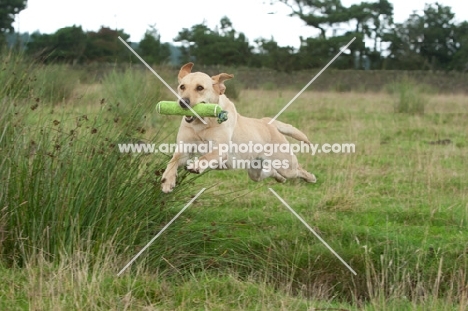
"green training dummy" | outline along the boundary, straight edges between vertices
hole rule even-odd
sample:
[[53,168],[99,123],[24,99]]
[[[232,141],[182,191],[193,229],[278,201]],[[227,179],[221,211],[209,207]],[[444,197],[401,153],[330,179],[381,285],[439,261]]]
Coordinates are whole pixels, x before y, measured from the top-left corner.
[[[201,117],[214,117],[218,119],[218,123],[221,123],[227,120],[227,111],[222,110],[221,106],[216,104],[204,103],[196,105],[192,107],[193,111],[187,108],[187,109],[182,108],[177,102],[173,101],[161,101],[157,104],[156,109],[159,114],[167,115],[171,115],[192,116],[196,117],[197,113]],[[192,112],[195,111],[196,114]]]

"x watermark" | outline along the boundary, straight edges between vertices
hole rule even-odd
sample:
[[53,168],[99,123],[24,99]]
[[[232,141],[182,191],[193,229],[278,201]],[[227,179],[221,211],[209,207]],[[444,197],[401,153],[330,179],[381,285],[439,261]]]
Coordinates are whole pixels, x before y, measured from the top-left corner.
[[207,188],[203,188],[189,203],[185,205],[179,213],[161,229],[155,237],[142,248],[138,254],[134,256],[131,261],[127,263],[127,265],[116,275],[120,276],[137,258],[155,241],[172,223],[190,206],[206,189]]
[[[185,205],[179,213],[170,221],[138,252],[116,276],[120,276],[148,247],[172,224],[207,188],[203,188],[189,203]],[[358,274],[328,245],[312,228],[309,224],[286,203],[272,188],[268,188],[283,204],[295,216],[334,254],[354,275]],[[319,73],[314,76],[302,90],[298,92],[294,98],[288,103],[281,110],[269,123],[270,124],[274,121],[320,76],[352,43],[357,38],[355,37],[346,45],[340,51]],[[167,87],[172,93],[176,95],[178,99],[184,103],[194,114],[197,117],[205,124],[207,124],[178,94],[178,93],[173,90],[156,71],[143,60],[120,36],[118,37],[127,48]]]
[[270,191],[289,209],[291,213],[299,219],[316,237],[334,254],[354,275],[358,275],[357,274],[340,256],[330,247],[328,243],[323,240],[310,226],[306,221],[289,206],[272,188],[269,188]]
[[337,55],[318,73],[304,86],[302,90],[299,91],[293,99],[283,107],[277,115],[268,122],[270,124],[276,120],[297,98],[318,78],[341,54],[347,49],[356,38],[355,36],[347,45],[343,47]]

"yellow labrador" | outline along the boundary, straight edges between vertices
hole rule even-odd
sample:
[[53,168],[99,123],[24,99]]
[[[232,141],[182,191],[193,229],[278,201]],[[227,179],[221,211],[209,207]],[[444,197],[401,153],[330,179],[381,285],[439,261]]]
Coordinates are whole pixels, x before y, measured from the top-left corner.
[[[294,154],[282,147],[289,144],[283,134],[294,138],[310,145],[307,136],[293,126],[275,120],[270,124],[271,118],[255,119],[242,116],[237,111],[233,103],[224,95],[225,89],[224,81],[233,78],[233,75],[222,73],[212,77],[200,72],[191,72],[194,63],[188,63],[181,67],[178,76],[178,93],[182,100],[179,101],[180,106],[187,109],[186,104],[192,106],[205,103],[216,103],[228,112],[228,121],[219,124],[215,118],[203,118],[206,124],[196,117],[183,117],[177,136],[177,144],[187,146],[196,146],[197,151],[192,148],[178,148],[167,166],[162,178],[162,191],[166,193],[171,192],[176,185],[177,169],[184,164],[187,170],[194,173],[202,173],[206,168],[223,169],[246,168],[251,179],[257,182],[268,177],[273,177],[279,182],[283,182],[289,178],[301,178],[310,183],[316,182],[315,176],[300,167]],[[192,160],[193,154],[201,154],[200,159]]]

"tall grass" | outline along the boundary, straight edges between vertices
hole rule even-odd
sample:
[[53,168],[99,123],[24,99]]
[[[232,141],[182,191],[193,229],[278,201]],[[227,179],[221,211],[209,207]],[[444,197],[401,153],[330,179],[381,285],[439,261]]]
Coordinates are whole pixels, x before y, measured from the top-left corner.
[[72,70],[63,65],[39,66],[21,54],[10,51],[2,53],[2,59],[0,74],[0,80],[3,84],[0,87],[0,97],[18,100],[24,100],[32,98],[47,103],[57,104],[71,98],[75,87],[82,73],[76,70]]
[[[153,156],[149,159],[143,155],[120,154],[117,144],[140,140],[144,133],[144,116],[161,94],[158,88],[133,90],[127,90],[132,81],[139,82],[134,76],[112,74],[103,81],[107,89],[103,94],[109,101],[96,100],[97,112],[92,114],[64,114],[54,100],[66,98],[53,83],[73,74],[68,68],[42,67],[34,64],[20,65],[28,61],[19,59],[11,70],[27,80],[39,72],[38,80],[31,79],[33,86],[48,85],[38,90],[25,83],[11,79],[8,74],[3,75],[0,85],[4,85],[2,92],[6,95],[0,108],[0,202],[0,247],[2,258],[10,264],[24,264],[39,254],[48,260],[57,260],[61,255],[82,251],[98,254],[101,247],[112,241],[116,252],[127,250],[146,241],[155,228],[174,213],[168,208],[172,203],[188,199],[183,181],[174,194],[162,196],[159,187],[161,175],[167,160],[166,156]],[[123,95],[128,93],[139,94],[138,98]],[[141,83],[145,76],[138,76]],[[116,102],[116,98],[121,98],[122,102]],[[65,107],[71,104],[64,102]]]

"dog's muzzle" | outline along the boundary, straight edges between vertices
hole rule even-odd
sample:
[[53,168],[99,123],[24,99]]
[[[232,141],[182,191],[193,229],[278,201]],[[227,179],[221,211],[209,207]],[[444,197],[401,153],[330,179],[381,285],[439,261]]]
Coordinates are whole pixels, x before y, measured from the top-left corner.
[[[190,99],[188,98],[180,98],[178,102],[181,108],[186,109],[188,110],[190,105]],[[193,116],[185,116],[185,120],[188,124],[189,123],[193,122],[194,118]]]
[[185,109],[190,109],[188,108],[190,105],[190,99],[188,98],[180,98],[178,102],[180,106],[181,107]]
[[[179,104],[182,108],[186,109],[190,109],[184,104],[184,102],[186,103],[189,105],[190,103],[190,99],[186,98],[182,98],[180,101],[179,99]],[[188,123],[190,123],[194,121],[196,117],[194,116],[185,116],[185,121]],[[198,104],[202,104],[207,103],[204,101],[202,101]],[[184,101],[183,103],[182,100]]]

